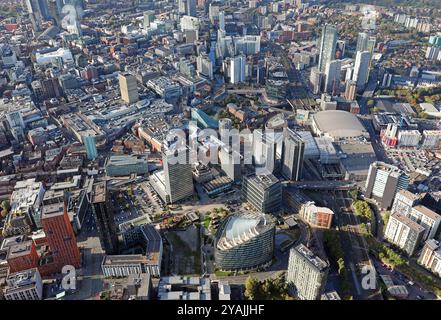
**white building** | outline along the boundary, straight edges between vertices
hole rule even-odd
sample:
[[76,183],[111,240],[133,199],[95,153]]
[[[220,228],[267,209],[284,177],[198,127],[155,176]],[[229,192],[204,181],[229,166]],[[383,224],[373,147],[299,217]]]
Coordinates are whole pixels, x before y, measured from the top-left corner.
[[413,207],[417,205],[420,199],[420,196],[411,192],[407,190],[403,189],[404,190],[399,190],[396,195],[392,206],[391,213],[392,214],[396,213],[400,213],[406,216],[409,216]]
[[36,53],[36,60],[37,64],[42,64],[42,65],[51,63],[54,64],[60,62],[63,64],[75,63],[71,52],[69,49],[61,48],[59,48],[55,50],[46,51],[48,50],[41,51]]
[[197,69],[198,73],[210,79],[211,81],[213,78],[213,64],[208,55],[201,55],[197,57]]
[[414,254],[423,236],[424,228],[414,221],[402,214],[398,213],[395,213],[390,216],[385,232],[384,236],[386,240],[396,245],[402,249],[410,256]]
[[182,32],[184,32],[186,30],[199,30],[200,25],[200,21],[198,18],[190,16],[183,16],[180,20],[180,27]]
[[177,83],[174,82],[170,79],[166,77],[162,76],[157,78],[148,80],[147,85],[147,86],[167,101],[171,99],[175,99],[179,98],[182,94],[182,90],[181,86]]
[[424,130],[423,132],[423,136],[422,147],[425,148],[438,148],[440,144],[441,138],[441,131],[435,130]]
[[417,130],[400,130],[398,134],[398,146],[402,147],[403,146],[412,147],[416,147],[418,146],[422,136],[420,132]]
[[328,93],[338,93],[339,91],[340,84],[341,80],[341,60],[332,60],[326,64],[325,75],[325,91]]
[[246,55],[250,55],[259,53],[260,51],[260,36],[255,36],[247,35],[249,36],[238,37],[234,37],[234,40],[235,54],[239,54],[242,53]]
[[37,268],[27,270],[9,274],[6,279],[6,287],[4,290],[4,296],[6,300],[42,300],[43,296],[43,285],[41,277],[39,272]]
[[356,55],[356,57],[353,76],[352,75],[352,80],[357,82],[357,87],[359,88],[363,88],[367,82],[369,73],[369,68],[371,56],[371,53],[368,51],[358,51]]
[[40,217],[40,213],[41,205],[45,191],[44,187],[42,182],[36,182],[35,178],[17,182],[12,193],[10,201],[11,208],[10,213],[10,217],[24,215],[29,217],[34,225],[41,228]]
[[230,79],[230,83],[235,84],[246,81],[245,80],[245,72],[246,58],[243,54],[238,56],[230,59],[229,61],[230,73],[229,75]]
[[3,64],[4,66],[8,67],[13,66],[17,63],[17,59],[16,54],[13,48],[7,44],[5,44],[0,46],[0,60]]
[[431,117],[437,118],[441,118],[441,113],[433,104],[429,103],[420,103],[420,107],[422,108],[425,113]]
[[302,300],[319,300],[324,292],[328,271],[328,263],[316,255],[304,245],[301,244],[296,247],[291,249],[290,252],[287,276],[287,282],[292,292]]
[[149,269],[149,265],[148,258],[143,255],[138,254],[136,255],[108,255],[104,256],[101,266],[102,267],[102,271],[105,277],[126,277],[132,274],[150,273],[152,275],[153,271]]
[[423,236],[423,240],[431,239],[434,238],[438,230],[441,220],[441,216],[426,207],[421,205],[416,205],[418,206],[413,207],[409,214],[409,218],[416,222],[423,227],[424,227],[425,231]]

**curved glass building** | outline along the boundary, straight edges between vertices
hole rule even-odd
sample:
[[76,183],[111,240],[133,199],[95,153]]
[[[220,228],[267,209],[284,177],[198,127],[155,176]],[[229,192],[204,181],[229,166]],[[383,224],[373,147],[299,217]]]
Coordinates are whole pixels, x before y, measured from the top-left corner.
[[275,228],[275,221],[270,215],[249,213],[247,214],[236,214],[229,217],[221,224],[216,235],[215,248],[215,258],[217,267],[221,270],[229,271],[232,270],[251,270],[268,265],[272,259],[274,250]]

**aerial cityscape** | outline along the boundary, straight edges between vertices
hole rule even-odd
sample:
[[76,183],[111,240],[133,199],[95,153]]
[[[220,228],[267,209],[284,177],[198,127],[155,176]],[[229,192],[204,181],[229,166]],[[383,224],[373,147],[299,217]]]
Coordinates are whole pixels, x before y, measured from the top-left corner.
[[[441,300],[441,1],[408,0],[248,0],[0,0],[0,300],[183,300],[234,301],[294,300]],[[177,314],[193,314],[199,310],[183,309]]]

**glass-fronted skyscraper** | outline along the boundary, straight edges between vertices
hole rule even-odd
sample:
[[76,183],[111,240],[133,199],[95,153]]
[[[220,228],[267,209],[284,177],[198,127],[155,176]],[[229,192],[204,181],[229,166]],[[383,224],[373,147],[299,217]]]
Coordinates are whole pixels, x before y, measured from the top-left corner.
[[319,63],[318,67],[320,72],[325,72],[326,66],[329,63],[333,60],[335,60],[335,56],[337,40],[337,30],[335,26],[329,25],[324,25],[320,42],[320,48]]
[[98,155],[96,145],[95,138],[92,136],[84,136],[83,138],[83,142],[86,149],[86,152],[88,160],[94,160],[97,156]]

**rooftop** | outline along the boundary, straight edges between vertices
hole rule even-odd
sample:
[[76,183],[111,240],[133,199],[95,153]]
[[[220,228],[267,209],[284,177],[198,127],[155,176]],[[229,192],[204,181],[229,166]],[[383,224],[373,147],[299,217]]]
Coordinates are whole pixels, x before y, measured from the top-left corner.
[[441,216],[432,210],[422,205],[418,205],[414,207],[411,209],[419,212],[425,216],[433,220],[438,221],[436,220],[441,220]]
[[91,203],[98,203],[105,202],[106,198],[106,182],[104,181],[100,181],[102,182],[98,182],[93,185],[93,191],[92,196]]
[[313,116],[314,121],[320,131],[324,134],[329,134],[331,137],[339,139],[344,138],[354,138],[363,136],[368,138],[368,134],[366,130],[355,115],[349,112],[340,110],[328,110],[326,111],[321,111],[317,113]]
[[267,189],[278,183],[279,183],[279,179],[278,179],[272,174],[268,174],[264,175],[252,175],[247,177],[248,181],[250,181],[250,183],[255,184],[262,189]]
[[400,213],[395,213],[391,215],[391,218],[393,218],[397,220],[401,223],[405,225],[416,232],[421,233],[419,232],[424,232],[425,228],[417,223],[406,216]]
[[108,255],[104,256],[102,263],[103,266],[121,265],[128,264],[139,264],[143,263],[143,264],[147,263],[147,259],[146,256],[140,254],[137,254],[133,255]]
[[291,249],[291,251],[295,251],[299,254],[320,271],[324,271],[328,266],[328,263],[316,255],[308,248],[305,245],[301,244],[296,247]]

